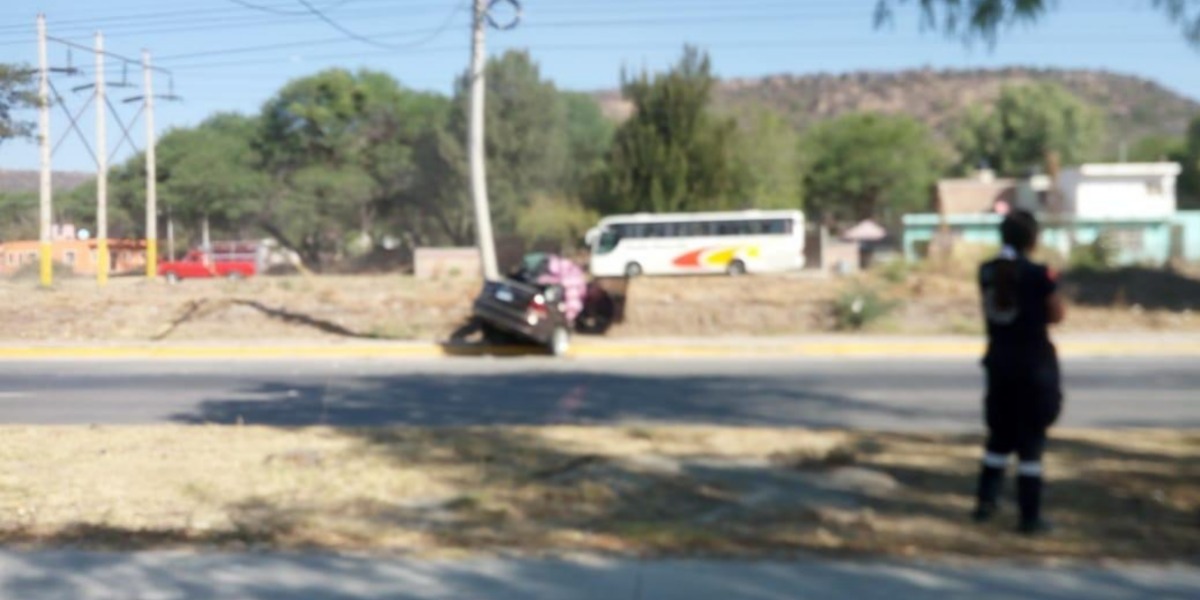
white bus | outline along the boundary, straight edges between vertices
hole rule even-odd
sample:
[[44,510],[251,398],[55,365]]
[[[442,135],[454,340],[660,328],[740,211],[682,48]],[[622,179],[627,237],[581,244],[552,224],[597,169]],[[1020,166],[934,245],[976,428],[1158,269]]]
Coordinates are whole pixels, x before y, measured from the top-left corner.
[[586,241],[591,251],[590,268],[592,275],[598,277],[724,273],[734,275],[791,271],[803,268],[805,239],[804,215],[799,211],[750,211],[729,212],[617,215],[603,218],[597,227],[588,232]]

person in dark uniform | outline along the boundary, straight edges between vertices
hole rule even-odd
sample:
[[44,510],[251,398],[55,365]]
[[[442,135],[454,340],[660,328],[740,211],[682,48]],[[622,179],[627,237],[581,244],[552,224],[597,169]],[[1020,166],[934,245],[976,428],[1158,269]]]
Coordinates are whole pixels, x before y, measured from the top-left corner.
[[983,363],[986,372],[985,419],[988,431],[977,494],[978,502],[973,518],[981,522],[990,519],[996,512],[1009,457],[1013,453],[1018,455],[1017,492],[1020,514],[1019,531],[1031,534],[1046,532],[1050,526],[1041,513],[1043,482],[1042,457],[1049,427],[1058,419],[1063,399],[1056,350],[1049,336],[1049,326],[1061,322],[1065,316],[1063,302],[1057,291],[1056,276],[1048,267],[1032,262],[1028,257],[1037,244],[1038,225],[1033,215],[1025,211],[1012,211],[1001,224],[1001,235],[1004,245],[999,256],[981,265],[979,279],[989,343]]

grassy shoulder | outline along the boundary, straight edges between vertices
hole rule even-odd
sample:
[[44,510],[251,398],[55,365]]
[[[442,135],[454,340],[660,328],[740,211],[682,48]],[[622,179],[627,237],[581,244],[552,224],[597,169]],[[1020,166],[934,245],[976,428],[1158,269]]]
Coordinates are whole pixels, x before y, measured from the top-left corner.
[[41,546],[71,544],[97,548],[194,547],[391,551],[426,556],[505,551],[552,553],[577,551],[635,555],[763,557],[812,552],[840,555],[1195,560],[1200,548],[1200,431],[1057,431],[1049,454],[1049,511],[1061,527],[1051,538],[1029,539],[1011,532],[1012,510],[996,523],[981,527],[968,522],[980,440],[972,436],[700,427],[284,429],[224,426],[34,427],[0,427],[0,544]]
[[[264,277],[238,282],[190,280],[174,286],[137,279],[117,279],[101,290],[89,279],[65,279],[48,291],[26,281],[0,281],[0,301],[12,316],[0,330],[0,342],[101,342],[281,340],[331,341],[354,339],[403,340],[444,340],[467,319],[478,282],[467,280],[422,281],[401,275]],[[746,277],[641,278],[628,287],[625,321],[607,334],[612,338],[800,335],[847,331],[904,334],[982,334],[972,258],[951,265],[910,267],[899,264],[849,278]],[[1166,271],[1128,270],[1066,276],[1061,285],[1072,302],[1063,332],[1200,332],[1200,278]]]

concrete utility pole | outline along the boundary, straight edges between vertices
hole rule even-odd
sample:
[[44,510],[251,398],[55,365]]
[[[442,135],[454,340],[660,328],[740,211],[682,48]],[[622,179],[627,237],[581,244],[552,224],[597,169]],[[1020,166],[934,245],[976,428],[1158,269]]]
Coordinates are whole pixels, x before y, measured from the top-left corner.
[[144,94],[146,145],[145,155],[146,165],[146,278],[154,280],[157,276],[157,208],[156,185],[155,131],[154,112],[154,94],[152,84],[152,68],[149,50],[142,50]]
[[95,34],[95,59],[96,129],[97,191],[97,283],[102,286],[107,283],[111,264],[108,245],[107,192],[107,165],[106,96],[103,35],[100,31]]
[[45,15],[40,13],[37,18],[39,69],[39,131],[40,153],[40,233],[39,238],[40,270],[40,284],[45,287],[51,286],[53,281],[51,226],[52,214],[51,206],[52,200],[49,77],[49,69],[47,51],[47,37]]
[[474,0],[471,67],[469,72],[470,82],[470,104],[468,146],[472,195],[476,220],[476,235],[484,278],[488,281],[499,280],[499,275],[487,191],[484,151],[484,108],[486,51],[485,46],[485,31],[489,0]]

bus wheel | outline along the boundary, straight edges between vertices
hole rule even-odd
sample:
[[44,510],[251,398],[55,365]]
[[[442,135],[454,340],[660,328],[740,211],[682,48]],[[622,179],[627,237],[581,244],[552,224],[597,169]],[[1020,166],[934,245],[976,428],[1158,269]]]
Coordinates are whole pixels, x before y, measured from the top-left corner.
[[638,262],[632,262],[626,265],[625,272],[626,278],[633,278],[640,277],[643,273],[643,268]]
[[734,260],[727,266],[727,273],[731,276],[738,276],[745,275],[747,271],[744,262],[740,260]]

